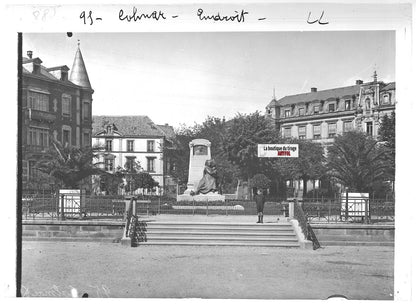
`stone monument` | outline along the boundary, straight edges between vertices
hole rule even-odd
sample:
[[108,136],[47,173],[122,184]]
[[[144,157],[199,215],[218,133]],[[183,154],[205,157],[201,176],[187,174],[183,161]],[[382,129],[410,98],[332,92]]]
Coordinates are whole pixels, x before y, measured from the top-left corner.
[[215,161],[211,159],[211,142],[205,139],[194,139],[189,143],[190,153],[188,179],[187,188],[183,194],[177,196],[177,201],[225,201],[225,196],[219,194],[216,180],[217,176],[217,171]]

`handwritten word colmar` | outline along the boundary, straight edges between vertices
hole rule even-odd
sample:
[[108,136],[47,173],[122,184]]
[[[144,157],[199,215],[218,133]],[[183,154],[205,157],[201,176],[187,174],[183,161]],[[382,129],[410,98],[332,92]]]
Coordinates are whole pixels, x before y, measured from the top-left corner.
[[205,15],[203,9],[199,8],[197,11],[197,15],[201,21],[204,20],[223,21],[236,21],[240,23],[245,21],[245,15],[249,14],[248,12],[244,11],[244,9],[241,10],[241,12],[235,11],[236,15],[225,15],[221,16],[219,12],[216,14],[209,15]]
[[138,12],[137,8],[133,6],[132,12],[133,13],[129,15],[125,13],[123,9],[120,9],[119,14],[119,20],[123,21],[125,20],[128,22],[134,21],[135,23],[137,20],[146,19],[153,19],[157,21],[160,19],[166,19],[165,14],[164,16],[165,13],[159,10],[160,11],[154,11],[150,13],[142,13]]

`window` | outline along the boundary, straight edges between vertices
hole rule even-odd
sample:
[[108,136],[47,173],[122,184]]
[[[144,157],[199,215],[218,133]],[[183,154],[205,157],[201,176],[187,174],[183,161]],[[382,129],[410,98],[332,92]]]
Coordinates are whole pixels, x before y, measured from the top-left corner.
[[289,110],[285,110],[284,115],[285,113],[285,118],[290,117],[291,111]]
[[368,111],[371,107],[371,100],[368,98],[366,98],[365,101],[366,108]]
[[134,140],[127,140],[127,151],[130,152],[134,151]]
[[345,110],[351,110],[351,100],[345,100]]
[[133,156],[129,156],[131,157],[126,157],[126,160],[125,167],[127,171],[132,172],[135,168],[135,157]]
[[113,126],[112,125],[108,125],[106,128],[106,133],[108,134],[112,134],[113,128]]
[[89,133],[83,133],[83,146],[88,147],[86,146],[90,146],[90,137]]
[[28,93],[28,107],[34,110],[49,112],[49,95],[30,91]]
[[328,126],[328,137],[330,138],[334,138],[336,135],[336,123],[329,123]]
[[299,108],[299,116],[304,116],[305,114],[305,108],[301,107],[303,108]]
[[316,139],[320,139],[321,137],[321,125],[314,125],[313,128],[313,138]]
[[63,129],[62,136],[62,142],[64,145],[69,144],[67,145],[71,145],[71,131],[68,129]]
[[371,122],[367,122],[366,125],[366,131],[367,135],[372,136],[373,136],[373,123]]
[[300,126],[298,129],[298,133],[299,139],[306,139],[306,126]]
[[345,121],[344,124],[344,132],[348,132],[353,130],[353,126],[352,121]]
[[37,169],[35,167],[36,163],[37,162],[33,160],[29,160],[28,163],[28,177],[29,179],[33,179],[37,178],[39,173]]
[[147,152],[154,152],[154,140],[148,140],[147,143]]
[[332,103],[328,105],[328,111],[330,112],[334,112],[335,110],[335,105],[336,104]]
[[291,128],[284,128],[284,138],[290,138],[291,136]]
[[112,151],[112,141],[111,139],[107,139],[106,141],[106,145],[105,148],[106,146],[106,151]]
[[315,105],[317,106],[314,106],[313,110],[314,114],[319,114],[319,109],[320,109],[319,105]]
[[47,129],[38,128],[34,128],[30,127],[28,133],[28,145],[37,146],[41,147],[46,148],[49,146],[49,130]]
[[62,115],[65,116],[70,117],[71,113],[71,100],[70,96],[62,96]]
[[150,172],[155,172],[155,157],[147,157],[147,171]]
[[114,167],[114,159],[110,158],[106,158],[104,162],[105,166],[105,170],[108,171],[113,171]]
[[390,104],[390,95],[388,94],[387,94],[383,95],[382,105],[383,104]]
[[89,120],[90,118],[89,103],[87,102],[83,102],[83,106],[82,110],[83,114],[83,119],[85,120]]

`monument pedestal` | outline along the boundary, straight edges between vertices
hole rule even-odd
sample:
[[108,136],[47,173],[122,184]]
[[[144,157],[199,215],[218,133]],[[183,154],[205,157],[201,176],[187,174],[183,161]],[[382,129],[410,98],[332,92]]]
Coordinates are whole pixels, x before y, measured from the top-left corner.
[[177,200],[178,202],[185,201],[206,202],[219,201],[225,202],[225,196],[220,194],[212,193],[208,193],[210,194],[200,194],[192,196],[189,194],[185,194],[179,195],[177,196]]

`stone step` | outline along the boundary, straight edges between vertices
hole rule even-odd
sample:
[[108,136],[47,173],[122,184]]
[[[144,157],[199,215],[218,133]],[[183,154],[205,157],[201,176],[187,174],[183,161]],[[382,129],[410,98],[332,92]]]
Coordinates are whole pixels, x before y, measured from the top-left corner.
[[211,237],[204,236],[200,236],[200,237],[184,235],[178,236],[172,236],[168,237],[164,236],[156,236],[150,237],[146,235],[147,241],[154,240],[178,241],[181,240],[188,241],[193,240],[208,241],[212,240],[221,241],[274,241],[298,241],[296,236],[288,237],[239,237],[231,236],[227,237],[217,236],[209,236]]
[[394,246],[394,241],[328,241],[322,240],[324,241],[318,240],[322,247],[323,246],[373,246]]
[[22,239],[24,241],[40,241],[61,242],[93,242],[114,243],[119,243],[121,239],[121,237],[116,237],[118,238],[112,237],[33,237],[23,236]]
[[225,232],[217,231],[190,231],[180,230],[182,231],[177,230],[173,231],[167,230],[153,230],[145,232],[148,237],[151,235],[158,236],[172,236],[177,235],[200,236],[234,236],[249,237],[253,236],[258,237],[290,237],[297,236],[293,230],[291,231],[261,232],[257,232],[239,231],[240,232],[230,231]]
[[171,241],[167,242],[159,241],[150,241],[146,242],[142,242],[138,244],[145,246],[160,245],[183,246],[241,246],[248,247],[246,246],[259,247],[288,247],[299,248],[300,246],[298,242],[276,241],[272,243],[256,242],[226,242],[214,241],[216,242],[200,242],[202,241],[194,242],[181,242],[177,241],[173,242]]
[[110,232],[100,232],[102,231],[96,232],[89,231],[79,232],[74,232],[74,233],[66,231],[50,231],[23,230],[22,233],[22,237],[81,237],[79,238],[86,237],[96,238],[104,237],[102,238],[109,237],[121,237],[123,232],[124,231]]
[[370,236],[362,235],[326,235],[321,234],[317,237],[319,241],[370,241],[379,242],[377,241],[394,242],[394,237],[386,237],[382,235],[374,235]]

